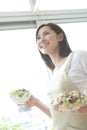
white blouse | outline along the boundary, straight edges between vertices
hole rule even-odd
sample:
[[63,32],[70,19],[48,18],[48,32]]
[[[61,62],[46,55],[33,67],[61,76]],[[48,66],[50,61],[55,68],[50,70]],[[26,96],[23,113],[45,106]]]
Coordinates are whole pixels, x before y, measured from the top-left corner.
[[[87,95],[87,51],[78,50],[76,51],[75,51],[72,59],[71,66],[68,72],[68,76],[71,81],[73,82],[76,87],[80,89],[81,92]],[[61,74],[63,71],[68,61],[69,55],[67,59],[65,62],[59,69],[55,69],[53,74],[51,78],[53,78]]]

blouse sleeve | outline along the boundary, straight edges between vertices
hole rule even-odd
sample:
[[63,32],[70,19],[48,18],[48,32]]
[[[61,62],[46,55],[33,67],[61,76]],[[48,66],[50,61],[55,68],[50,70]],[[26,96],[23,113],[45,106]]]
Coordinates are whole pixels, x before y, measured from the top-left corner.
[[84,93],[85,92],[87,92],[87,51],[83,51],[79,50],[75,52],[73,57],[70,70],[69,69],[68,75],[70,79],[75,85],[76,86]]

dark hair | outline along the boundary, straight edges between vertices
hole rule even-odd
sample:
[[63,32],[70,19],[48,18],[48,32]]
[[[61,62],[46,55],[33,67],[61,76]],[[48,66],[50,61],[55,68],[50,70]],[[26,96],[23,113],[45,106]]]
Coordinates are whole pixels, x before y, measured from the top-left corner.
[[[64,31],[63,31],[61,27],[56,24],[52,23],[46,23],[48,24],[43,24],[40,26],[38,28],[36,32],[36,39],[37,41],[37,36],[39,31],[42,27],[47,26],[51,28],[56,34],[58,34],[62,33],[63,35],[63,39],[58,45],[59,50],[59,54],[61,57],[65,57],[69,55],[72,51],[70,48],[69,44],[68,43],[67,38]],[[49,55],[45,54],[43,54],[43,53],[39,51],[42,58],[49,69],[53,70],[55,67]]]

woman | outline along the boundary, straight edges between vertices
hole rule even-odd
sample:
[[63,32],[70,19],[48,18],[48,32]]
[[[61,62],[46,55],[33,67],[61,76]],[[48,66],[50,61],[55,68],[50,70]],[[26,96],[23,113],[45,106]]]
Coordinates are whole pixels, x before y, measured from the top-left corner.
[[[64,32],[58,25],[51,23],[41,25],[37,30],[36,35],[36,43],[39,50],[40,54],[46,65],[51,71],[52,73],[52,75],[49,82],[50,87],[49,88],[48,94],[51,100],[52,99],[54,98],[59,94],[67,91],[78,90],[83,94],[87,93],[86,92],[87,80],[87,52],[78,50],[79,51],[72,52],[68,43],[66,36]],[[35,106],[37,107],[50,117],[52,118],[53,124],[53,130],[87,130],[87,109],[86,105],[85,105],[77,110],[75,111],[64,111],[66,112],[55,111],[51,105],[49,107],[44,104],[38,99],[32,95],[31,97],[25,104],[26,107],[30,107]]]

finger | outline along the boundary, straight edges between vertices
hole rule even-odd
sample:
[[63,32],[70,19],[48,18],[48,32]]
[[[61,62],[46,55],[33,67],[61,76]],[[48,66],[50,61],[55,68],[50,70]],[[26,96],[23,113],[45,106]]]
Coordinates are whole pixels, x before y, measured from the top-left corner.
[[16,104],[19,106],[23,105],[25,104]]

